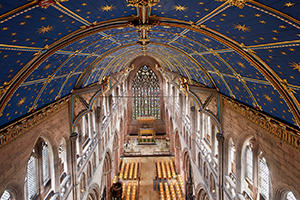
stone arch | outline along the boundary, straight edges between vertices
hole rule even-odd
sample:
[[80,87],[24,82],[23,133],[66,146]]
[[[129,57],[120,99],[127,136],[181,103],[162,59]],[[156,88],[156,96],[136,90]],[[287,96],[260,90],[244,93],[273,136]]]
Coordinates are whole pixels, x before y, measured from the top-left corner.
[[175,163],[176,170],[179,174],[180,173],[180,169],[182,168],[180,168],[181,158],[181,150],[180,137],[178,131],[179,130],[175,130],[175,157],[176,165]]
[[100,188],[98,184],[95,183],[91,185],[89,189],[88,200],[100,200],[100,195],[101,193]]
[[[110,190],[112,183],[111,184],[112,174],[112,159],[111,154],[108,149],[108,151],[105,154],[104,164],[103,168],[103,172],[102,185],[104,189],[105,187],[107,192],[108,191]],[[106,194],[106,198],[109,199],[111,194],[108,192]]]
[[295,190],[293,190],[288,186],[285,184],[281,182],[280,181],[280,186],[276,188],[275,192],[274,192],[273,196],[275,200],[286,200],[287,198],[287,196],[288,192],[292,192],[296,198],[297,199],[299,199],[299,191]]
[[209,198],[206,188],[205,190],[205,186],[201,184],[199,184],[196,189],[196,200],[209,200]]
[[119,138],[117,132],[115,132],[113,143],[113,148],[114,164],[114,169],[116,175],[118,173],[118,169],[119,153]]
[[91,179],[92,177],[92,165],[90,161],[88,162],[87,171],[87,179]]
[[184,175],[183,179],[186,184],[188,182],[189,172],[190,159],[189,154],[187,149],[186,147],[183,151],[183,175]]
[[12,199],[10,200],[14,200],[23,199],[23,195],[24,195],[22,188],[21,190],[22,186],[21,188],[19,184],[20,183],[12,182],[10,183],[6,186],[4,191],[0,193],[0,197],[2,196],[5,190],[10,194]]

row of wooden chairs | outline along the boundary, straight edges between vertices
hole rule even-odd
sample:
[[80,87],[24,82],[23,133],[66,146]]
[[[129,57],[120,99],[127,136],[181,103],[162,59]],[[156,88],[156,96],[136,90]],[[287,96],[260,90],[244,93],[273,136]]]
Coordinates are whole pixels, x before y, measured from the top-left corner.
[[184,191],[184,184],[181,174],[179,174],[178,177],[178,181],[181,187],[182,191]]
[[165,179],[171,179],[173,176],[174,180],[177,176],[176,175],[175,169],[173,163],[173,161],[171,160],[158,160],[156,163],[157,167],[156,165],[157,173],[157,177],[160,179],[164,178]]
[[130,180],[136,180],[138,175],[138,162],[128,161],[126,161],[122,163],[120,172],[119,177],[120,181],[121,179],[125,180],[129,179]]
[[122,195],[121,199],[130,200],[134,200],[136,199],[137,189],[137,182],[132,182],[134,183],[128,182],[127,189],[126,188],[126,184],[127,183],[123,182],[122,187]]
[[162,182],[159,183],[160,195],[160,200],[183,200],[182,194],[178,183],[176,180],[175,184],[175,188],[174,189],[174,185],[172,181],[170,181],[169,184],[166,181],[164,184],[164,188]]

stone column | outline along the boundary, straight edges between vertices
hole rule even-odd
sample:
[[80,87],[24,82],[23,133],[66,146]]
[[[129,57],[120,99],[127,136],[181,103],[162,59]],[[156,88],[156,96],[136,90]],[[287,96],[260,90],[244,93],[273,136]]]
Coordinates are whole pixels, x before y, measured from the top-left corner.
[[218,193],[218,200],[224,200],[224,177],[225,179],[224,172],[224,160],[225,162],[224,153],[224,137],[221,133],[217,133],[218,149],[218,172],[219,170],[218,178],[219,176],[218,184],[219,186],[217,191]]
[[216,139],[217,135],[216,137],[215,125],[212,121],[211,119],[208,120],[211,120],[211,133],[212,147],[212,156],[215,157],[216,153],[216,151],[218,151],[216,148],[217,144],[216,146]]
[[196,113],[195,106],[191,106],[190,108],[190,112],[191,126],[191,133],[192,135],[191,140],[191,144],[192,148],[191,151],[192,155],[192,159],[195,163],[196,161],[196,150],[195,146],[196,132]]
[[80,199],[80,186],[77,179],[77,164],[76,147],[76,140],[78,135],[75,131],[75,133],[72,133],[70,137],[71,156],[71,176],[73,188],[73,199],[75,200]]
[[256,142],[253,145],[253,199],[259,199],[259,193],[258,189],[259,185],[259,148]]

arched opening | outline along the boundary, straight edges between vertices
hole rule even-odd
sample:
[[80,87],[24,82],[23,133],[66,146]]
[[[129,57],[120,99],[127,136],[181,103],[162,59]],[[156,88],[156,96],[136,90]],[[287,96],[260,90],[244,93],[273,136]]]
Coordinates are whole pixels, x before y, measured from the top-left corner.
[[161,119],[160,102],[160,85],[158,79],[156,75],[148,66],[145,65],[139,69],[134,78],[132,84],[132,94],[133,100],[132,105],[132,117],[133,119],[137,119],[137,117],[149,116],[153,116],[157,119]]
[[117,133],[115,133],[115,135],[113,143],[113,147],[114,163],[114,171],[116,175],[118,172],[119,156],[119,141]]
[[106,192],[106,198],[109,199],[110,199],[110,192],[109,192],[112,185],[111,183],[112,175],[112,162],[111,157],[108,152],[107,152],[105,156],[103,171],[102,185],[103,191],[105,188]]
[[176,166],[176,170],[179,174],[180,172],[180,165],[181,161],[180,163],[181,159],[181,147],[179,135],[177,130],[176,129],[175,138],[175,154]]
[[197,200],[209,200],[209,198],[207,193],[204,189],[200,189],[197,196]]

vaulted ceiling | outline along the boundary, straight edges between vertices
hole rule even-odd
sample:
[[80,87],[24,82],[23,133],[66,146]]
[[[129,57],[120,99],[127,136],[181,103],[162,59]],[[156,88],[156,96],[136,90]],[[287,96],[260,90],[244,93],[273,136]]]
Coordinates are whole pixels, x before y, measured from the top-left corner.
[[216,88],[221,93],[294,126],[298,127],[300,120],[300,75],[300,24],[299,17],[300,3],[295,1],[267,0],[254,1],[250,0],[199,0],[195,1],[189,0],[113,0],[50,0],[34,1],[18,0],[8,1],[0,0],[0,126],[4,126],[71,93],[73,89],[84,87],[100,82],[103,77],[120,71],[129,66],[136,57],[146,55],[153,57],[159,62],[161,67],[187,77],[190,82],[195,81],[209,87]]

